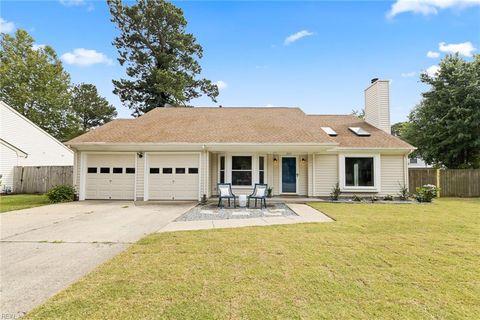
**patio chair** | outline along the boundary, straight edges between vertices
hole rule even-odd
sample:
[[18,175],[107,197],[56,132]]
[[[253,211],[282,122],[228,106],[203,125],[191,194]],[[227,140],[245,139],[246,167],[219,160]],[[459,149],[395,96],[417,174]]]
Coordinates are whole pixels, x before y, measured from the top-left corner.
[[266,184],[255,184],[254,190],[253,190],[252,194],[247,197],[247,207],[249,207],[251,199],[255,199],[255,209],[257,206],[257,200],[260,200],[260,208],[261,206],[261,209],[263,204],[266,209],[267,207],[266,201],[268,185]]
[[219,198],[218,207],[223,207],[222,199],[228,199],[228,203],[229,207],[231,206],[230,201],[233,197],[233,205],[235,209],[236,207],[236,197],[233,193],[232,190],[231,183],[220,183],[216,186],[218,187],[217,189],[219,193]]

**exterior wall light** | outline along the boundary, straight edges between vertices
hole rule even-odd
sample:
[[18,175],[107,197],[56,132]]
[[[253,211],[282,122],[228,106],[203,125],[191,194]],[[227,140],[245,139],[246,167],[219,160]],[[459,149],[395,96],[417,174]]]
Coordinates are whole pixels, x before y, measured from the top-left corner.
[[140,158],[143,158],[143,152],[137,152],[137,156]]

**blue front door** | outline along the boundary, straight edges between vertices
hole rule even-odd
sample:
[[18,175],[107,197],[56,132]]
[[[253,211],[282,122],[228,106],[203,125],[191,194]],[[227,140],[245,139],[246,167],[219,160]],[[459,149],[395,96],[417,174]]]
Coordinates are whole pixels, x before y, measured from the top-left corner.
[[283,157],[282,160],[282,193],[296,193],[296,179],[297,175],[296,168],[296,158],[294,157]]

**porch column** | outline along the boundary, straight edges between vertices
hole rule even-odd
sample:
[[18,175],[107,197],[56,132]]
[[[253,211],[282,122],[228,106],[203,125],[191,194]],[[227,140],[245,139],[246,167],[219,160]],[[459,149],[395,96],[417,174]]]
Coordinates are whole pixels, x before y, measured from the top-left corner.
[[308,156],[307,172],[308,180],[308,188],[307,193],[308,197],[313,197],[314,195],[314,175],[313,164],[314,158],[312,153],[309,153]]

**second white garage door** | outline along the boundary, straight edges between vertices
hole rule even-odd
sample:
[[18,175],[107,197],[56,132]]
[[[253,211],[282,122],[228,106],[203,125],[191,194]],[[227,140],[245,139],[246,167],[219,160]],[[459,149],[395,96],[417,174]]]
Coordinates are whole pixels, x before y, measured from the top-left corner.
[[147,171],[148,179],[148,196],[149,200],[197,200],[199,197],[199,154],[148,154],[148,161]]

